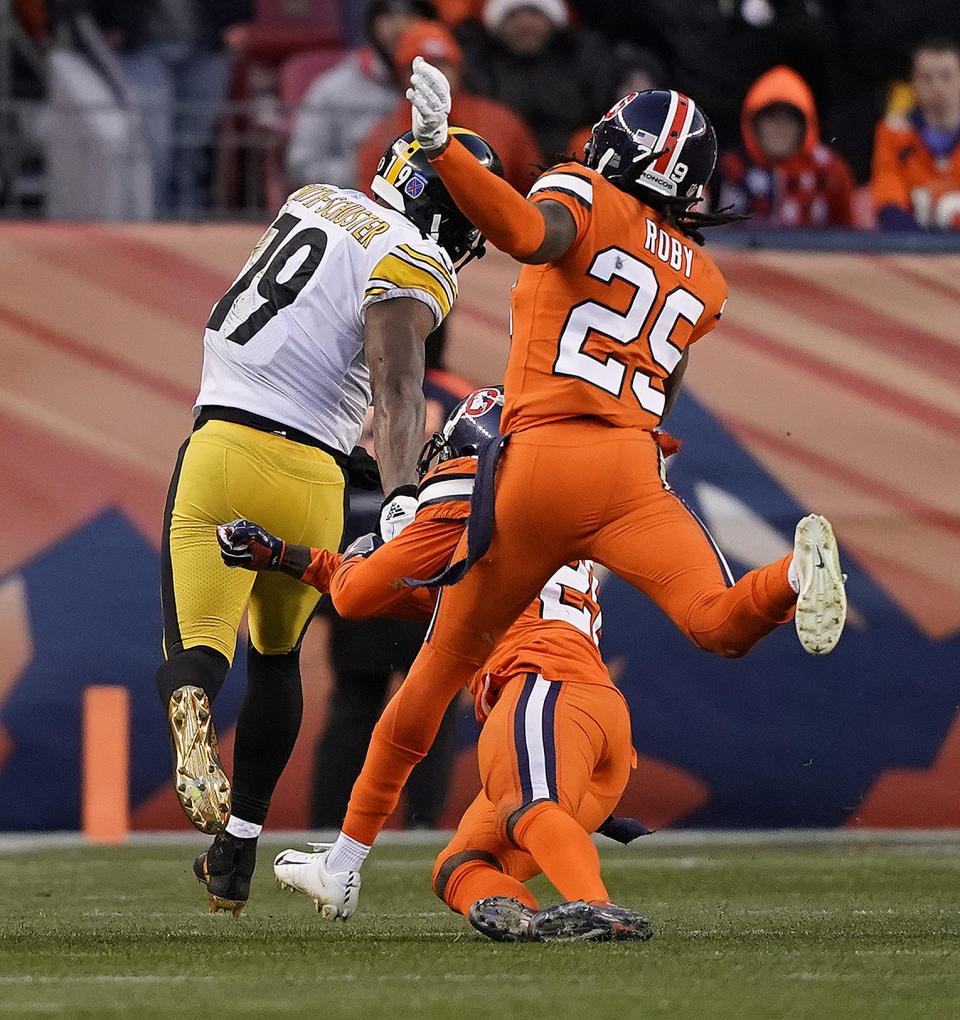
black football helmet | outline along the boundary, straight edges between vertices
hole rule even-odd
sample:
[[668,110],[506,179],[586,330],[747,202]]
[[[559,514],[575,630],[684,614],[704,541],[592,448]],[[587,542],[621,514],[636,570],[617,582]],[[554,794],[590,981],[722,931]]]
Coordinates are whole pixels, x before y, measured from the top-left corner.
[[[479,231],[456,206],[435,169],[431,165],[411,132],[406,132],[390,144],[382,156],[372,183],[372,192],[382,201],[405,216],[426,235],[438,242],[448,253],[455,264],[462,258],[482,257],[484,250],[484,240]],[[495,151],[482,137],[462,127],[450,127],[449,131],[485,166],[503,178],[502,164]]]
[[475,390],[466,396],[450,413],[439,431],[434,434],[421,451],[418,466],[419,476],[423,477],[434,465],[453,458],[476,455],[481,444],[486,440],[498,435],[504,400],[503,386],[493,386]]
[[[716,136],[708,118],[692,99],[676,91],[649,90],[629,94],[618,102],[593,128],[592,135],[585,147],[585,163],[617,186],[630,191],[638,187],[658,195],[695,200],[700,198],[715,166],[717,154]],[[653,153],[663,154],[644,167],[644,160]]]

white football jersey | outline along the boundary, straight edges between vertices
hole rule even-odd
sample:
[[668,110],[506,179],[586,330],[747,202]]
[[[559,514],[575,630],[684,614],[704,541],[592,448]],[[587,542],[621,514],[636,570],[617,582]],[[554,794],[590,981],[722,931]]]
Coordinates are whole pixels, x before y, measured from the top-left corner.
[[204,358],[200,389],[195,408],[212,405],[244,409],[297,429],[346,454],[358,441],[371,392],[363,345],[364,312],[372,303],[397,297],[411,297],[428,305],[438,325],[449,312],[458,292],[455,270],[447,253],[397,211],[381,206],[359,192],[319,184],[306,186],[290,196],[269,228],[259,240],[234,284],[214,307],[204,334]]

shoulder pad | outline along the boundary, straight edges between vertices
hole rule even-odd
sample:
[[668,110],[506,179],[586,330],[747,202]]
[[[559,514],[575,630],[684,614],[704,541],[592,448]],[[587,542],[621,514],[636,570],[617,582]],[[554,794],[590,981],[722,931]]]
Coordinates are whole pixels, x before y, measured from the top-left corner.
[[477,459],[464,457],[445,462],[439,465],[426,475],[418,489],[418,508],[439,503],[470,500],[472,494],[476,473]]

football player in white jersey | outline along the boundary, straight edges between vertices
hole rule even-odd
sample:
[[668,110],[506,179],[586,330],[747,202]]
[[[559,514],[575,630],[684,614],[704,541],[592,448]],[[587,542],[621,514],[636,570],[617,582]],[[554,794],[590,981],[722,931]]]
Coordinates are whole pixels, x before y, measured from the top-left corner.
[[[320,593],[283,574],[230,571],[221,561],[215,526],[238,516],[253,519],[301,544],[336,550],[342,534],[348,462],[372,402],[374,439],[384,500],[379,524],[386,540],[411,521],[416,509],[416,467],[424,430],[424,340],[446,317],[457,295],[456,268],[482,252],[482,238],[453,203],[409,132],[387,148],[372,185],[376,202],[357,192],[323,184],[308,185],[291,195],[254,248],[235,282],[213,308],[206,326],[202,375],[192,433],[180,450],[164,510],[161,579],[165,661],[157,673],[158,690],[169,719],[174,747],[176,792],[186,814],[200,830],[217,834],[212,846],[196,861],[195,872],[208,888],[211,908],[239,913],[247,899],[259,836],[275,785],[293,749],[303,712],[298,648]],[[248,609],[247,685],[236,731],[232,790],[218,755],[210,708],[233,658],[243,609]],[[461,128],[457,134],[475,155],[501,174],[499,158],[482,138]]]

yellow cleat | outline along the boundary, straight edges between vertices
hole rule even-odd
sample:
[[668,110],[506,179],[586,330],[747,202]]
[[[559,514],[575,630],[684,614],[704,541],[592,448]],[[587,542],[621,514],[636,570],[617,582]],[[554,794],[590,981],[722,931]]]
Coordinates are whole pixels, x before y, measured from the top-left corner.
[[230,785],[220,763],[216,736],[208,697],[201,688],[189,685],[177,689],[171,696],[168,713],[176,760],[174,778],[177,795],[184,812],[194,826],[205,833],[213,834],[223,829],[230,815]]

